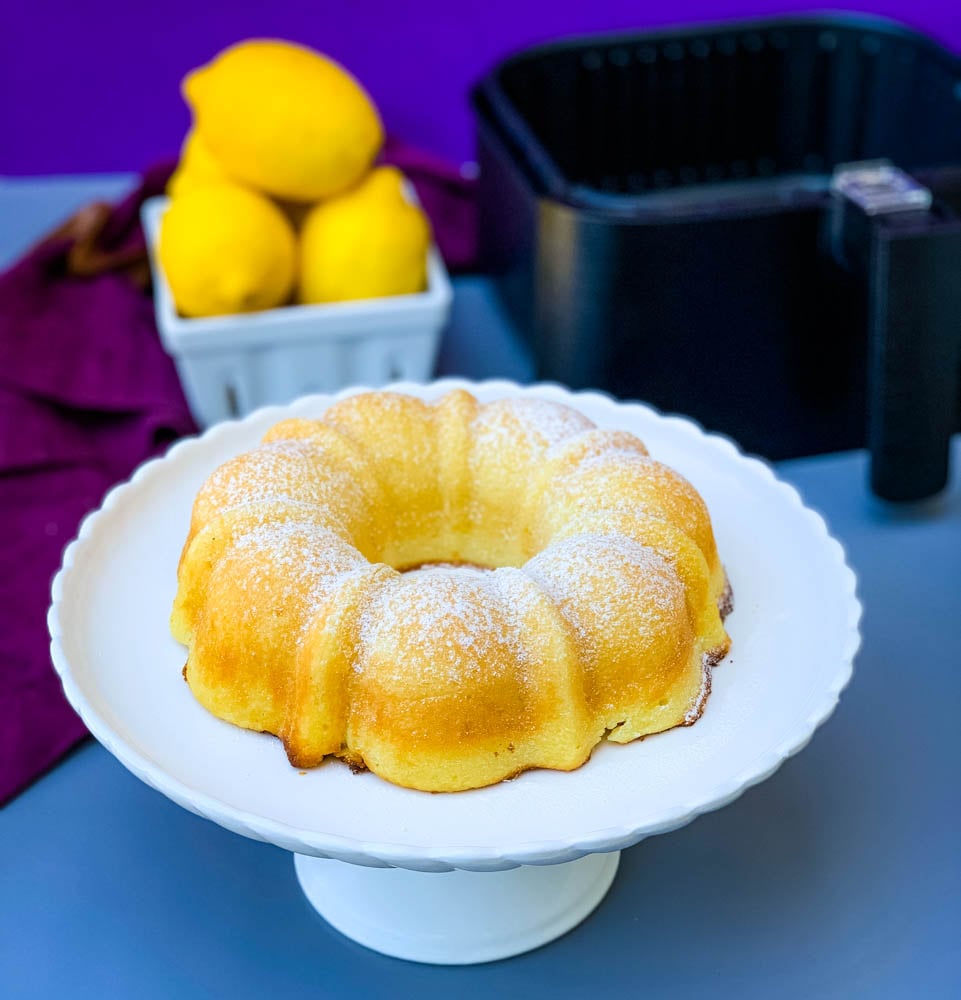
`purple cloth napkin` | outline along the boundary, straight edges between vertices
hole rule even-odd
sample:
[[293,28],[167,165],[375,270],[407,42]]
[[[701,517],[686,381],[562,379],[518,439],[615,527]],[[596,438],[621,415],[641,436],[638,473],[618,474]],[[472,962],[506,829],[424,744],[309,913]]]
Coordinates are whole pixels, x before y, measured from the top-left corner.
[[431,220],[436,242],[447,267],[453,274],[473,270],[477,268],[477,213],[475,195],[476,182],[445,161],[394,138],[388,137],[382,155],[383,162],[396,166],[409,178],[415,189],[424,210]]
[[[156,332],[150,295],[136,279],[143,269],[139,208],[143,199],[162,192],[171,168],[166,166],[149,171],[136,191],[109,212],[91,253],[76,260],[76,236],[54,234],[0,277],[0,806],[42,773],[87,733],[67,703],[50,662],[46,622],[50,585],[66,543],[72,539],[84,514],[98,505],[106,491],[145,460],[164,451],[177,437],[195,431],[172,361],[162,349]],[[455,169],[398,141],[389,141],[382,158],[408,173],[431,220],[439,247],[452,271],[470,268],[475,262],[474,188]]]
[[[124,271],[109,271],[82,278],[68,273],[67,254],[74,241],[68,237],[47,240],[0,277],[0,607],[0,804],[5,802],[85,735],[84,725],[68,706],[50,662],[45,618],[51,579],[59,565],[63,546],[74,536],[82,516],[98,504],[109,487],[128,476],[139,463],[164,450],[176,438],[195,429],[171,360],[161,348],[155,329],[150,296]],[[105,252],[138,249],[140,201],[162,190],[168,170],[149,172],[141,186],[113,211],[97,242]]]

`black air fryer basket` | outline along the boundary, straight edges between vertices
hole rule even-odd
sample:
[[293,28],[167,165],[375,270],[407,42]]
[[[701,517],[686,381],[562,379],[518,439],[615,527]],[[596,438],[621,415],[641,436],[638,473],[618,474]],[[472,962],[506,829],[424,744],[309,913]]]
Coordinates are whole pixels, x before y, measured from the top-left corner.
[[894,500],[927,496],[946,483],[949,437],[961,424],[961,61],[920,34],[885,21],[855,16],[820,16],[571,41],[530,50],[503,62],[473,93],[479,133],[482,251],[512,312],[531,341],[541,377],[604,389],[692,415],[707,426],[733,435],[748,449],[776,459],[870,444],[874,490]]

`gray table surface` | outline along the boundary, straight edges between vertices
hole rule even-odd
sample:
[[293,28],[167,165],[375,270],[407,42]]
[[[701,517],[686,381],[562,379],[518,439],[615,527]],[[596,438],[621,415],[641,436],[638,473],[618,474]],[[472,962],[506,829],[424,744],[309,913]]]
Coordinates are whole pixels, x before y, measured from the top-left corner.
[[[88,741],[0,813],[0,995],[16,997],[279,997],[588,996],[611,992],[628,997],[955,997],[961,995],[961,796],[959,789],[961,681],[961,482],[935,501],[908,507],[886,507],[868,497],[864,454],[850,453],[779,464],[778,472],[824,513],[860,577],[864,641],[855,676],[836,713],[801,754],[729,807],[626,851],[614,887],[594,915],[565,937],[535,952],[490,965],[459,968],[421,966],[381,957],[338,935],[315,914],[299,890],[288,853],[234,835],[175,806],[130,775],[100,746]],[[440,356],[443,372],[529,379],[530,363],[483,279],[457,282],[454,317]],[[0,182],[0,262],[9,258],[77,202],[122,188],[122,178],[79,182]],[[961,467],[961,441],[957,441],[954,468]]]

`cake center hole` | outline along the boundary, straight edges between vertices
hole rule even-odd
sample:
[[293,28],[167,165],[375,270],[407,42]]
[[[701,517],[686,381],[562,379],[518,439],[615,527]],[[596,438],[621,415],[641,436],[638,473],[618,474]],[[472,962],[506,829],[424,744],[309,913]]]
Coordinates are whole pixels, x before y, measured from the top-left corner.
[[428,561],[398,568],[400,572],[404,574],[416,573],[421,574],[443,571],[457,571],[466,575],[481,576],[493,572],[494,568],[466,561]]

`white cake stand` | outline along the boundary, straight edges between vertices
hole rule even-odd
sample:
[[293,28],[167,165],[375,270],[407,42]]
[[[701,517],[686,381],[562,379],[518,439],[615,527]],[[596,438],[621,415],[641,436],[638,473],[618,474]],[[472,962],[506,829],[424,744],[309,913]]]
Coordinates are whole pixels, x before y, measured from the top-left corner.
[[313,396],[215,427],[142,467],[85,520],[54,581],[49,619],[53,658],[68,698],[96,738],[134,774],[184,807],[235,832],[291,850],[302,888],[315,908],[342,933],[379,952],[417,961],[451,964],[484,962],[517,954],[552,940],[584,919],[604,897],[617,869],[617,852],[652,834],[667,832],[731,801],[804,746],[831,712],[851,675],[860,615],[853,574],[822,520],[762,462],[745,457],[728,440],[703,433],[693,422],[593,393],[572,394],[556,386],[446,380],[424,386],[398,384],[395,389],[431,399],[457,386],[468,388],[483,401],[516,394],[552,399],[577,407],[602,426],[629,428],[645,440],[652,454],[674,466],[692,481],[707,501],[737,602],[728,624],[733,640],[732,657],[718,666],[705,714],[697,724],[625,746],[605,745],[576,773],[530,771],[517,779],[474,792],[433,795],[398,788],[368,773],[355,776],[336,761],[304,774],[289,767],[278,740],[233,727],[211,716],[195,701],[180,675],[185,653],[167,631],[177,563],[194,495],[209,472],[225,459],[254,445],[268,426],[285,416],[317,416],[337,397]]

